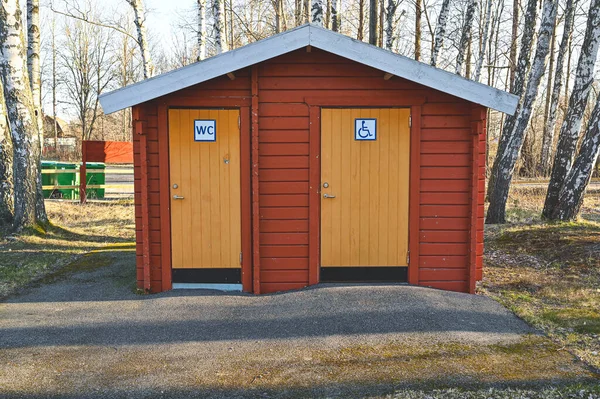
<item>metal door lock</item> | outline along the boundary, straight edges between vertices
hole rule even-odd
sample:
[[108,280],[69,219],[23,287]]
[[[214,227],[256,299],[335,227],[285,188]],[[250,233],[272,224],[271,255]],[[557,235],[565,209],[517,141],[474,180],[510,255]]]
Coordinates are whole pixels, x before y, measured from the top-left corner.
[[329,186],[329,185],[326,181],[324,184],[323,182],[323,187],[326,188],[330,187]]

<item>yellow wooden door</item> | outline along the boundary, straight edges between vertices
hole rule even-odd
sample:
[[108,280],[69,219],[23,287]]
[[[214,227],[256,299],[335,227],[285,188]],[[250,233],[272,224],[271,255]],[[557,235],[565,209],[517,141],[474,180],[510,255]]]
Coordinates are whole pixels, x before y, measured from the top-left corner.
[[[409,125],[410,109],[321,109],[321,267],[356,267],[407,266],[409,207],[410,129]],[[355,140],[355,125],[358,119],[376,119],[376,133],[374,141]]]
[[[170,109],[168,118],[169,128],[171,223],[172,268],[182,268],[239,268],[241,248],[240,143],[239,110],[229,110]],[[196,121],[201,125],[216,122],[216,141],[195,141]]]

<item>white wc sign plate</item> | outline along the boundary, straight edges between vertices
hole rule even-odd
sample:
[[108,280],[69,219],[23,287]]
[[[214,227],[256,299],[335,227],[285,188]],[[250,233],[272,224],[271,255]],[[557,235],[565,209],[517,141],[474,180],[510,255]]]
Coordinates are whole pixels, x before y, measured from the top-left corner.
[[375,141],[377,137],[377,122],[375,118],[356,118],[355,121],[355,140],[362,141]]
[[216,142],[216,120],[194,120],[194,140],[198,142]]

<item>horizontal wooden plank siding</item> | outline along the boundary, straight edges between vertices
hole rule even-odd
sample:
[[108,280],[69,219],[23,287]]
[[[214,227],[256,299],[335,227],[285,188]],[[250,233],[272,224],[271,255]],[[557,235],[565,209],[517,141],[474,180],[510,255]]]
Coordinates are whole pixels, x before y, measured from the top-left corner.
[[[309,208],[311,172],[311,152],[314,148],[310,141],[311,116],[307,98],[352,98],[373,99],[376,108],[385,108],[375,102],[383,97],[405,99],[421,105],[419,152],[420,160],[417,192],[419,205],[418,230],[418,283],[425,286],[467,292],[470,286],[470,255],[475,252],[477,278],[481,279],[483,260],[483,203],[485,179],[485,130],[473,131],[474,122],[481,122],[485,129],[485,117],[474,120],[473,106],[468,102],[397,77],[384,81],[382,72],[314,48],[310,53],[301,49],[258,64],[258,184],[251,187],[258,190],[258,217],[255,247],[258,251],[254,262],[261,267],[253,272],[259,281],[261,293],[303,288],[309,284],[309,264],[311,219],[314,209]],[[168,116],[157,113],[170,107],[203,108],[237,108],[250,105],[251,94],[251,68],[235,71],[235,80],[223,76],[138,106],[140,118],[144,119],[148,165],[148,206],[151,290],[156,293],[171,286],[162,281],[171,272],[163,268],[170,263],[170,242],[164,242],[165,216],[169,211],[169,196],[162,192],[164,172],[168,167],[168,158],[164,157],[163,147],[168,141],[168,133],[162,126]],[[133,134],[136,232],[136,258],[138,286],[143,286],[143,265],[142,261],[140,144],[139,135]],[[473,198],[473,134],[479,134],[477,198]],[[474,204],[477,215],[475,235],[471,229]]]
[[471,106],[466,102],[457,100],[452,102],[427,103],[422,106],[421,165],[419,242],[419,281],[421,285],[460,291],[467,291],[469,277],[468,268],[469,262],[470,220],[472,156]]

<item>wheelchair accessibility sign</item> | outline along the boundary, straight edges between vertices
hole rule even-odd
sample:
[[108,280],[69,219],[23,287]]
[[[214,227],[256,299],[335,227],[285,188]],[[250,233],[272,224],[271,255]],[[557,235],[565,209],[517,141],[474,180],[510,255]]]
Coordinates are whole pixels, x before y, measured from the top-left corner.
[[216,120],[194,120],[194,140],[197,142],[216,142]]
[[360,141],[375,141],[377,137],[377,123],[376,119],[372,118],[356,118],[355,121],[355,140]]

